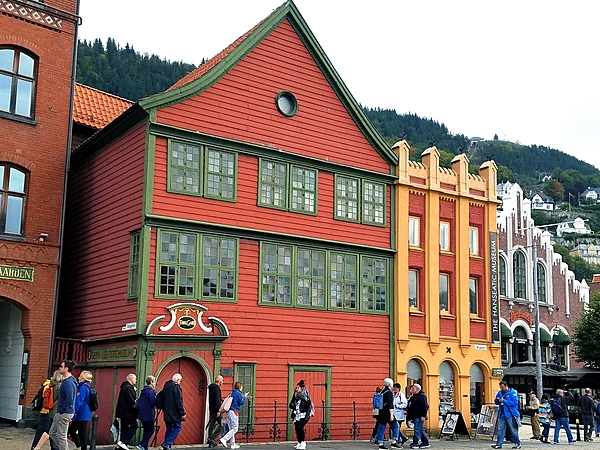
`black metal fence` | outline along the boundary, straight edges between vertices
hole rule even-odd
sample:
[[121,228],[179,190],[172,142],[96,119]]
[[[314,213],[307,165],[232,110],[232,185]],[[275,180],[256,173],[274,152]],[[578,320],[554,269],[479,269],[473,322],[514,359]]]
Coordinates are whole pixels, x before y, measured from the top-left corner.
[[[345,405],[326,405],[324,400],[320,405],[315,404],[315,414],[306,425],[307,439],[315,441],[346,439],[352,440],[369,439],[376,420],[372,417],[372,406],[358,405],[356,401]],[[249,399],[241,411],[239,427],[239,432],[246,443],[251,441],[260,442],[269,441],[273,442],[284,441],[288,439],[288,429],[294,439],[293,424],[290,418],[290,411],[286,402],[282,403],[275,399],[272,405],[253,405]]]

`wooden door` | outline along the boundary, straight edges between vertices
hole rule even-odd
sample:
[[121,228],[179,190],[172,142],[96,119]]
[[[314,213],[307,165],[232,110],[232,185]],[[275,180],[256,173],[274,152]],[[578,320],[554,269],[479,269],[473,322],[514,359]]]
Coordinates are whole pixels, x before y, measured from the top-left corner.
[[[178,358],[167,365],[161,372],[157,381],[157,385],[161,390],[165,383],[176,373],[180,373],[182,376],[181,386],[183,395],[183,403],[186,414],[186,421],[182,423],[182,430],[175,442],[175,445],[183,445],[200,444],[204,443],[204,439],[206,412],[206,391],[207,383],[206,374],[203,368],[195,360],[188,358]],[[157,441],[158,446],[164,441],[165,427],[162,413],[159,419],[159,421],[161,427]]]
[[[326,372],[320,371],[294,371],[294,388],[300,380],[304,380],[306,386],[315,408],[315,416],[311,418],[306,426],[306,440],[320,440],[322,435],[322,422],[327,422],[326,418],[328,414],[326,401],[327,399],[326,392],[329,387],[327,385]],[[295,432],[292,424],[292,439],[295,439]],[[323,406],[325,401],[325,409]]]

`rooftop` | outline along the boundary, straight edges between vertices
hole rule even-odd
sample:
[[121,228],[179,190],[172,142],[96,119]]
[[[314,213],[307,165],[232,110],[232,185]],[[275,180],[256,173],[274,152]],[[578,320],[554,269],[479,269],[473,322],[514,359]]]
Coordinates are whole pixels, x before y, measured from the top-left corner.
[[74,97],[73,122],[90,127],[98,130],[103,128],[129,108],[135,102],[99,90],[76,82]]

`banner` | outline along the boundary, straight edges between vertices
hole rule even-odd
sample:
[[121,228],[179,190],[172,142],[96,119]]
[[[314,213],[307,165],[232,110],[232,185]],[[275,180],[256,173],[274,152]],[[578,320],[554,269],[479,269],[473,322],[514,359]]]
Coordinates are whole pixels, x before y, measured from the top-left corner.
[[493,344],[500,344],[500,333],[499,310],[499,282],[497,237],[497,233],[493,232],[489,232],[490,246],[490,299],[491,321],[491,338]]

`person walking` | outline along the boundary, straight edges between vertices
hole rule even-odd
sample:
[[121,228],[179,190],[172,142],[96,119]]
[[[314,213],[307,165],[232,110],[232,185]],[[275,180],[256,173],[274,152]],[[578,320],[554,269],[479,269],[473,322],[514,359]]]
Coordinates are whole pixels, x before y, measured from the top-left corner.
[[510,438],[513,443],[513,449],[521,449],[521,443],[518,431],[520,416],[518,408],[518,396],[516,392],[513,388],[509,388],[507,382],[503,380],[499,382],[500,389],[495,398],[494,403],[499,405],[497,423],[498,423],[497,442],[491,447],[497,449],[502,448],[507,428],[510,434]]
[[119,431],[119,435],[116,443],[117,447],[124,450],[128,450],[127,446],[137,431],[137,423],[138,413],[135,407],[136,395],[136,391],[135,387],[137,380],[135,373],[129,373],[125,381],[121,384],[117,402],[115,417],[115,425]]
[[59,392],[56,415],[55,415],[50,429],[49,436],[55,444],[59,450],[68,450],[68,427],[70,422],[73,417],[75,410],[75,402],[77,390],[77,382],[71,374],[76,364],[71,360],[62,360],[58,370],[63,376],[63,380]]
[[312,409],[312,402],[304,380],[300,380],[297,384],[288,407],[292,410],[291,417],[294,424],[297,441],[296,449],[302,450],[306,450],[305,431],[305,427],[309,420]]
[[543,394],[540,401],[538,414],[540,423],[543,429],[540,441],[544,443],[549,443],[548,439],[551,422],[550,416],[551,414],[551,406],[549,402],[549,398],[547,394]]
[[175,373],[170,380],[166,382],[160,395],[164,395],[164,400],[163,415],[166,428],[164,440],[162,444],[162,450],[169,450],[178,436],[182,429],[182,422],[186,420],[186,415],[183,404],[183,398],[181,386],[182,377],[180,373]]
[[154,433],[155,412],[156,392],[155,394],[156,382],[156,378],[151,375],[147,377],[146,376],[145,385],[138,400],[138,417],[143,426],[143,435],[141,440],[137,446],[137,450],[148,450],[148,446],[150,439]]
[[87,450],[87,436],[88,424],[92,415],[89,405],[91,390],[91,381],[93,378],[92,372],[85,370],[80,373],[78,379],[79,383],[78,384],[75,406],[75,411],[70,429],[70,434],[73,440],[81,450]]
[[379,415],[380,408],[376,407],[376,399],[382,396],[383,387],[377,386],[375,391],[373,395],[373,417],[375,420],[375,422],[370,440],[370,443],[377,443],[377,433],[379,425],[378,419]]
[[569,425],[569,419],[568,404],[573,400],[573,396],[568,392],[561,389],[557,389],[555,398],[552,400],[551,407],[553,416],[555,420],[555,429],[553,442],[558,445],[559,441],[559,435],[561,428],[565,429],[569,443],[574,443],[577,441],[573,437]]
[[427,398],[419,384],[416,383],[411,386],[410,391],[411,395],[408,401],[407,410],[407,419],[414,421],[414,431],[413,442],[411,446],[412,449],[419,448],[429,448],[430,444],[429,439],[425,431],[424,426],[429,407]]
[[248,392],[242,394],[243,385],[240,381],[235,382],[233,391],[229,394],[232,398],[232,402],[230,408],[226,413],[226,416],[228,431],[225,435],[221,437],[220,441],[223,446],[227,448],[227,443],[230,442],[230,448],[235,449],[241,447],[235,443],[235,434],[238,430],[238,419],[241,407],[245,404]]
[[595,424],[596,438],[600,438],[600,394],[596,394],[595,399],[594,397],[595,411]]
[[[32,445],[32,450],[40,450],[43,445],[49,438],[49,432],[55,415],[57,411],[60,386],[63,379],[63,376],[57,369],[51,378],[46,380],[44,383],[44,391],[49,402],[52,400],[52,408],[43,408],[40,412],[40,417]],[[51,439],[50,444],[51,450],[57,450],[57,447]],[[51,406],[47,403],[46,406]]]
[[532,391],[529,394],[529,402],[526,409],[531,416],[532,437],[529,439],[534,439],[539,440],[541,437],[540,423],[538,414],[539,410],[539,400],[536,396],[536,392]]
[[396,420],[397,424],[397,434],[393,438],[396,442],[401,439],[401,444],[399,445],[403,445],[408,441],[408,437],[403,434],[401,430],[402,423],[404,422],[405,418],[406,409],[408,405],[408,401],[405,396],[401,389],[401,385],[398,383],[394,383],[393,388],[394,398],[393,402],[394,408],[394,416]]
[[591,396],[591,389],[586,388],[583,396],[581,396],[578,403],[579,411],[581,415],[584,429],[584,441],[589,442],[593,441],[594,423],[594,417],[596,410],[595,406],[594,401]]
[[218,375],[215,379],[214,383],[211,383],[208,387],[209,411],[209,421],[207,426],[208,434],[207,443],[209,447],[217,447],[217,438],[220,432],[221,427],[219,410],[222,402],[221,391],[221,387],[224,380],[222,376]]
[[389,423],[392,434],[392,442],[391,447],[397,448],[399,446],[396,440],[394,440],[394,436],[398,437],[398,429],[397,431],[398,424],[395,419],[393,402],[394,398],[393,393],[391,389],[393,385],[393,380],[390,378],[384,378],[384,388],[382,392],[382,397],[383,403],[382,407],[379,411],[378,422],[377,441],[380,449],[385,448],[384,441],[385,432]]

